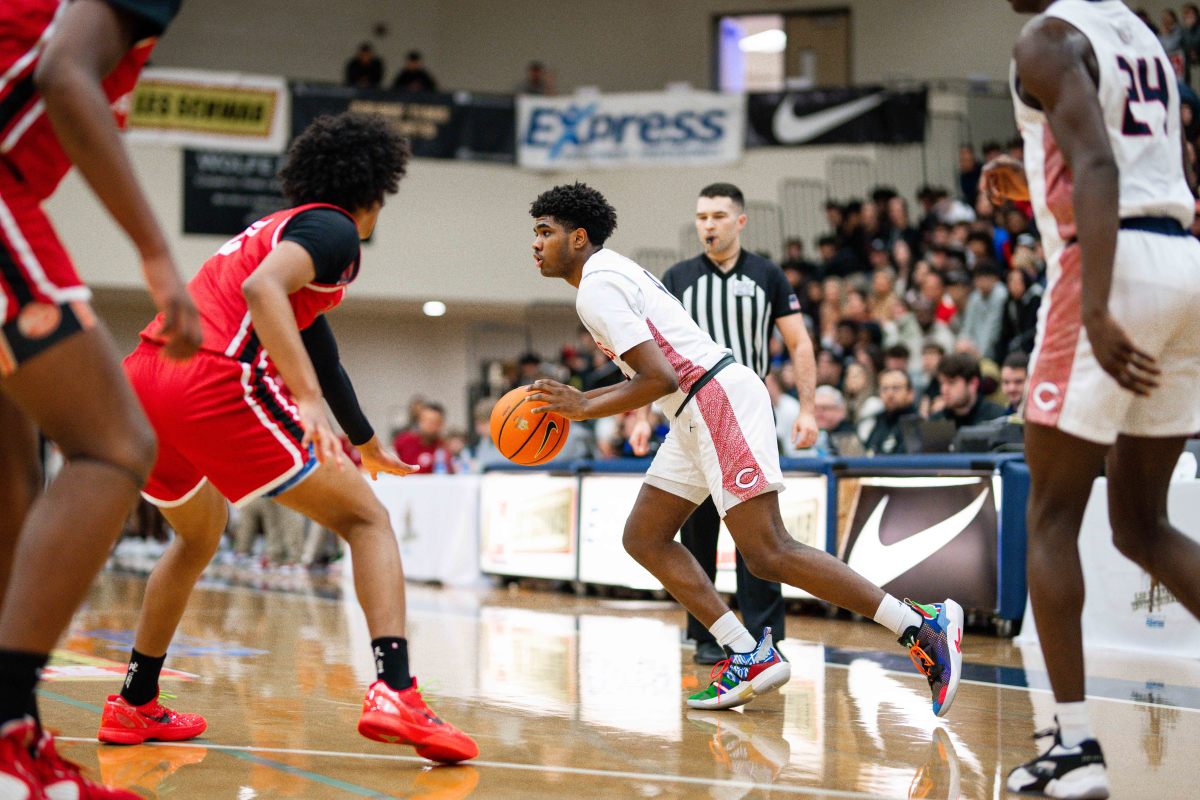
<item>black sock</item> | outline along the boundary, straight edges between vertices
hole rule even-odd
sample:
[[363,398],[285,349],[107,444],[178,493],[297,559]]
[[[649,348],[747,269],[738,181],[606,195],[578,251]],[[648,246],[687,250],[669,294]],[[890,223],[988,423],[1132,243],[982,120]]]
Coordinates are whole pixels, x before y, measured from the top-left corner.
[[409,674],[407,639],[395,637],[382,637],[372,640],[373,653],[378,679],[382,680],[391,688],[398,691],[409,688],[414,682]]
[[150,702],[157,697],[159,689],[159,678],[166,656],[158,657],[147,656],[134,649],[132,651],[126,678],[121,691],[121,696],[131,705],[140,706]]
[[34,690],[39,680],[41,672],[48,660],[48,654],[30,653],[30,652],[0,649],[0,725],[26,716],[32,703]]

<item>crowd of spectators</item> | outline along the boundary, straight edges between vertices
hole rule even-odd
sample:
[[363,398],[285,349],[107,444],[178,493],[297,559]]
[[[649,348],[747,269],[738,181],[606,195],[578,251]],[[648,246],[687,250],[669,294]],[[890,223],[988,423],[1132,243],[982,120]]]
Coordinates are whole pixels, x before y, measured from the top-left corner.
[[[352,56],[345,64],[343,82],[346,86],[368,89],[384,88],[386,67],[384,62],[369,41],[363,41]],[[406,55],[404,63],[389,85],[392,91],[414,94],[425,94],[439,92],[438,83],[425,63],[423,53],[418,50],[409,50]],[[514,87],[514,93],[532,95],[554,95],[553,76],[543,62],[535,60],[528,63],[524,77]]]

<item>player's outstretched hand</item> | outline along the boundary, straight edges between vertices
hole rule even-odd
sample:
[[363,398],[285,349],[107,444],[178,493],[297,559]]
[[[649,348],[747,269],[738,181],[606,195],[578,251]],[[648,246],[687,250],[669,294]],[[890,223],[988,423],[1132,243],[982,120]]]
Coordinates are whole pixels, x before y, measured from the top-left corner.
[[646,456],[650,450],[649,445],[652,432],[652,428],[648,421],[643,419],[639,419],[632,424],[628,440],[632,451],[635,456],[640,457]]
[[403,462],[392,452],[383,446],[376,435],[369,441],[358,447],[362,462],[363,469],[367,471],[372,480],[377,480],[379,473],[405,476],[417,471],[418,467]]
[[1125,389],[1141,396],[1147,396],[1157,386],[1160,373],[1155,358],[1134,346],[1123,327],[1106,311],[1091,318],[1085,318],[1085,328],[1094,353],[1102,368]]
[[588,399],[584,394],[575,388],[550,379],[541,379],[531,384],[528,399],[545,401],[546,405],[531,409],[531,413],[537,414],[553,411],[570,420],[577,421],[588,419],[587,410]]
[[818,434],[818,427],[813,414],[800,413],[795,420],[792,431],[792,441],[798,449],[806,449],[811,447],[815,444]]
[[162,352],[165,357],[172,360],[185,361],[193,356],[202,342],[202,330],[198,311],[169,254],[146,257],[143,262],[143,270],[151,296],[156,306],[165,316],[160,334],[166,342]]
[[983,168],[981,175],[981,183],[987,193],[989,201],[994,205],[999,205],[1006,201],[1030,201],[1027,177],[1022,162],[1010,156],[1002,155],[988,162]]
[[318,460],[322,465],[331,463],[339,469],[343,468],[343,452],[338,438],[334,433],[326,416],[323,401],[319,398],[308,400],[296,400],[300,424],[304,432],[302,444],[305,450],[312,447]]

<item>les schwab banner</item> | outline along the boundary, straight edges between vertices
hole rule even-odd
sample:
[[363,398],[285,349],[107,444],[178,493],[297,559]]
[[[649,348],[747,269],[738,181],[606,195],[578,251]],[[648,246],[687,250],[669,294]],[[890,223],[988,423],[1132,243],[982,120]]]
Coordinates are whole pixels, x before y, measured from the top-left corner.
[[209,150],[228,150],[277,153],[284,151],[288,139],[290,114],[287,84],[283,78],[204,71],[154,68],[145,70],[132,95],[126,126],[128,134],[133,140],[175,144]]

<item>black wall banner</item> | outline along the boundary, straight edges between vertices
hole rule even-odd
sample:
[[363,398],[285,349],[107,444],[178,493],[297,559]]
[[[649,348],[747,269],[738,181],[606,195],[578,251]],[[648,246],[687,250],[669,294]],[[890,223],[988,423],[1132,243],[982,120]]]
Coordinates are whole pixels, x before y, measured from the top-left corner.
[[927,113],[927,91],[891,91],[878,86],[811,90],[781,93],[749,94],[747,98],[747,147],[839,144],[843,143],[912,144],[924,142]]
[[298,135],[313,119],[323,114],[337,114],[348,110],[381,115],[390,121],[409,139],[415,157],[492,161],[511,164],[515,161],[515,99],[511,96],[466,93],[404,94],[382,90],[370,90],[322,84],[293,83],[291,87],[292,101],[292,136]]
[[998,514],[991,476],[971,478],[860,478],[853,511],[841,556],[856,571],[895,597],[911,597],[921,602],[939,602],[950,596],[967,609],[989,612],[997,610],[997,567]]
[[276,176],[283,156],[258,153],[254,154],[219,151],[201,151],[186,149],[184,153],[183,229],[185,234],[211,234],[231,236],[241,232],[252,222],[287,205],[281,194]]

